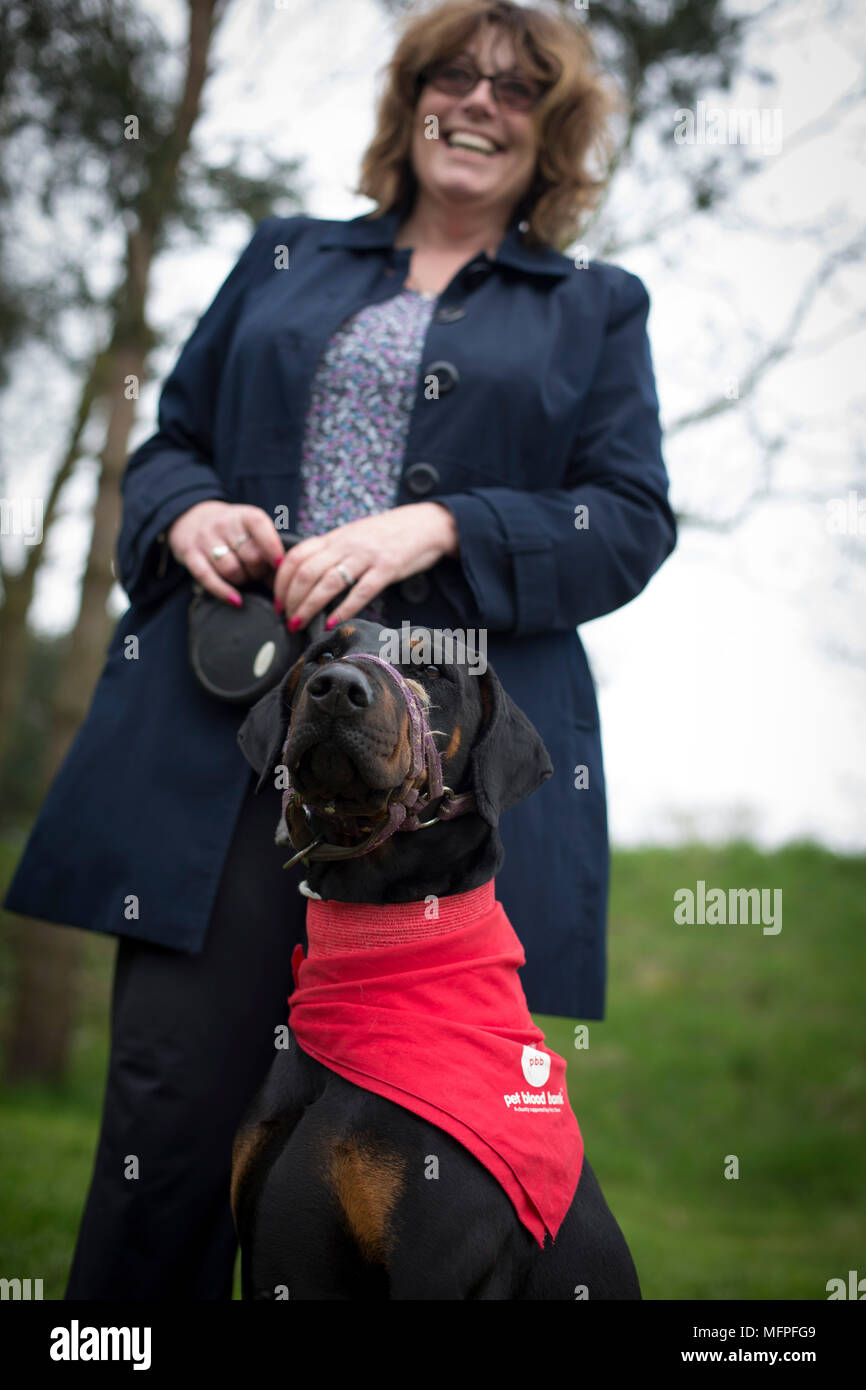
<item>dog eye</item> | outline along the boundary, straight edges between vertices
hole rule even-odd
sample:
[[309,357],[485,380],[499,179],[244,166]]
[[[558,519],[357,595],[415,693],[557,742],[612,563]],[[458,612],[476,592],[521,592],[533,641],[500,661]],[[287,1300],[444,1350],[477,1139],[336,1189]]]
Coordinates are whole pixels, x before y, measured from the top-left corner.
[[429,665],[425,667],[425,673],[431,676],[436,677],[440,676],[440,672],[439,668],[433,665]]
[[319,662],[328,662],[336,659],[334,653],[327,649],[326,651],[319,653],[315,659]]

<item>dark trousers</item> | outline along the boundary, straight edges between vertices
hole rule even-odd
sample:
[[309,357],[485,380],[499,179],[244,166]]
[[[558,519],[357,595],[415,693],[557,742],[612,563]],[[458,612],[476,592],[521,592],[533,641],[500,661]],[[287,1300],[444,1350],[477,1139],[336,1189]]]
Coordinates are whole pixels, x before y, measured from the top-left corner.
[[297,890],[305,868],[281,869],[292,850],[273,844],[281,794],[267,783],[254,796],[252,771],[223,870],[202,954],[194,955],[126,938],[118,941],[113,988],[110,1057],[100,1135],[93,1174],[65,1295],[67,1299],[230,1300],[237,1245],[229,1203],[232,1140],[237,1126],[275,1056],[275,1027],[287,1022],[293,948],[304,936],[306,899]]

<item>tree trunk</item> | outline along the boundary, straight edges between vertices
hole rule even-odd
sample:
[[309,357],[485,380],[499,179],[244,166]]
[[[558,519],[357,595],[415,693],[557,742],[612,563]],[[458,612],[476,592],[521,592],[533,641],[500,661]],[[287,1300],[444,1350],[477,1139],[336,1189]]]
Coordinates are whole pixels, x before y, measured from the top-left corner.
[[[0,612],[0,801],[4,790],[4,760],[14,734],[17,713],[25,684],[29,639],[26,621],[32,599],[38,566],[42,555],[41,546],[28,547],[24,568],[15,575],[3,574],[4,602]],[[63,459],[55,474],[44,505],[43,536],[47,534],[55,516],[59,495],[81,453],[81,439],[97,397],[106,390],[104,354],[100,353],[94,360],[81,393],[72,434]]]
[[134,417],[135,400],[125,398],[124,387],[125,378],[131,374],[140,382],[144,367],[144,350],[139,346],[116,349],[113,366],[112,402],[94,511],[94,521],[87,567],[82,584],[79,614],[68,651],[59,671],[52,701],[51,733],[47,761],[48,779],[53,778],[86,715],[96,682],[103,666],[112,626],[107,610],[107,602],[114,580],[111,563],[121,518],[120,482],[127,457],[127,444]]
[[[79,614],[69,647],[60,668],[52,702],[51,736],[46,758],[45,786],[53,779],[87,713],[93,690],[103,665],[112,626],[105,607],[114,579],[110,564],[120,523],[120,482],[136,401],[126,398],[125,381],[130,374],[141,381],[145,351],[141,346],[116,349],[114,356],[112,407],[103,454],[88,564],[83,583]],[[79,992],[79,968],[82,933],[25,917],[17,926],[12,945],[18,971],[6,1060],[6,1075],[9,1082],[32,1078],[57,1082],[64,1075]]]
[[[120,489],[136,402],[128,397],[127,377],[141,383],[151,340],[144,313],[152,259],[166,218],[175,211],[180,165],[200,110],[201,94],[207,75],[207,59],[215,26],[225,7],[212,0],[189,0],[189,39],[185,80],[173,131],[164,144],[162,161],[151,170],[150,188],[141,200],[138,224],[127,236],[126,276],[117,298],[113,339],[107,354],[109,416],[88,561],[82,588],[80,613],[54,691],[52,732],[47,757],[47,780],[54,776],[84,718],[103,663],[111,630],[105,604],[113,582],[111,563],[120,523],[121,505]],[[18,971],[6,1063],[7,1080],[60,1080],[65,1072],[79,986],[80,932],[24,918],[12,944]]]

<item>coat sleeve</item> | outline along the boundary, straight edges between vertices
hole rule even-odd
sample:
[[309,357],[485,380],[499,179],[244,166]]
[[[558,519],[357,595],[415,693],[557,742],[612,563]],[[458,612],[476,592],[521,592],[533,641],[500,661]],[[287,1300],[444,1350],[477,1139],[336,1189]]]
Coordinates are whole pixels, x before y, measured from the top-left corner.
[[116,546],[118,580],[133,601],[148,602],[162,597],[187,571],[172,557],[163,533],[178,516],[196,504],[209,499],[228,500],[213,463],[213,425],[222,367],[246,291],[272,264],[277,229],[284,236],[284,219],[270,216],[258,224],[252,238],[186,342],[173,369],[164,384],[159,401],[157,431],[130,455],[121,482],[122,506],[121,524]]
[[533,491],[506,487],[474,487],[460,493],[432,498],[452,511],[459,533],[459,557],[440,562],[434,573],[437,583],[467,628],[479,625],[521,636],[572,628],[616,609],[636,596],[674,548],[677,528],[668,501],[668,479],[662,456],[658,403],[646,326],[649,308],[648,292],[636,276],[609,266],[615,277],[605,334],[563,486]]

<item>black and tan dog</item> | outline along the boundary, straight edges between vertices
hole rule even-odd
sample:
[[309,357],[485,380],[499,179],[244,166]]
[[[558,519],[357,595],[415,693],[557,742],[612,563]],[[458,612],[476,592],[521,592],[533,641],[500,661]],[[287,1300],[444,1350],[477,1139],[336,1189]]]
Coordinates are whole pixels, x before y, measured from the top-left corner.
[[[242,1283],[244,1299],[616,1299],[640,1299],[639,1283],[628,1248],[585,1156],[576,1193],[554,1241],[547,1237],[543,1250],[519,1219],[508,1196],[486,1167],[450,1135],[409,1110],[338,1075],[291,1042],[277,1057],[235,1140],[231,1201],[242,1253]],[[482,676],[470,674],[465,661],[396,667],[403,679],[390,679],[383,663],[357,656],[381,651],[379,625],[355,619],[312,643],[281,684],[251,710],[238,735],[242,750],[264,783],[284,761],[293,782],[285,811],[295,851],[309,846],[307,888],[324,899],[366,904],[415,903],[476,889],[493,878],[504,857],[497,826],[500,813],[532,792],[552,771],[543,741],[489,668]],[[445,788],[414,764],[406,682],[429,715]],[[397,796],[424,830],[382,836],[381,828]],[[424,1181],[425,1156],[440,1155],[439,1181]]]

